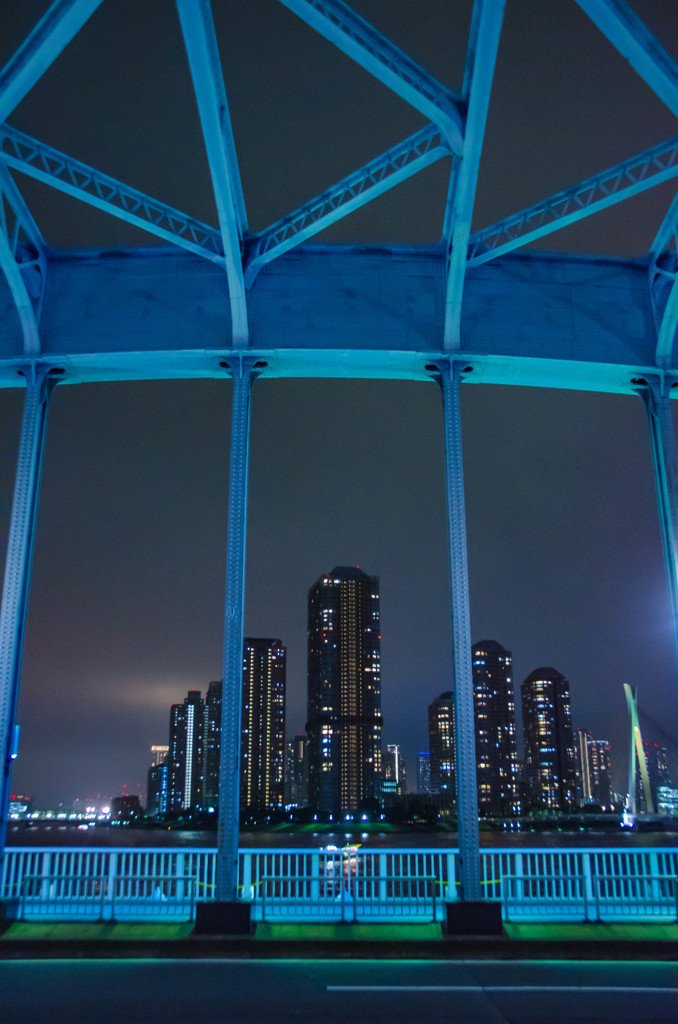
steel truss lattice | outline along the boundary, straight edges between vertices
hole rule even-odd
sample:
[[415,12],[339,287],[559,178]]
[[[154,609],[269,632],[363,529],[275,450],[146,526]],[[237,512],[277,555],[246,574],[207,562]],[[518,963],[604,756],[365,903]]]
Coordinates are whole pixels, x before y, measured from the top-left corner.
[[0,127],[0,162],[127,222],[215,262],[224,263],[223,245],[218,231],[56,150],[5,124]]
[[[478,834],[474,808],[475,762],[470,669],[459,402],[460,378],[642,394],[648,413],[672,610],[678,618],[678,580],[676,576],[678,472],[670,421],[678,311],[678,200],[673,201],[650,251],[641,262],[515,252],[541,237],[678,175],[678,139],[671,139],[474,234],[470,233],[505,0],[474,0],[463,82],[458,93],[447,88],[341,0],[279,0],[284,5],[431,123],[264,230],[250,234],[223,72],[209,0],[176,0],[218,217],[218,227],[209,226],[17,130],[5,121],[105,0],[55,0],[0,73],[0,267],[9,285],[0,334],[0,386],[28,384],[25,409],[0,634],[6,638],[0,693],[0,756],[6,797],[47,400],[57,370],[66,381],[233,375],[236,395],[232,446],[222,727],[229,738],[228,756],[222,758],[218,892],[227,899],[236,892],[238,801],[238,726],[244,587],[249,401],[254,376],[395,377],[438,380],[443,386],[459,728],[462,890],[466,898],[480,897]],[[440,243],[433,246],[301,246],[304,241],[445,155],[452,158]],[[17,171],[162,239],[177,251],[119,250],[103,261],[87,252],[55,253],[44,243],[11,173]],[[678,114],[678,67],[624,0],[573,0],[673,114]],[[144,275],[143,296],[131,280],[130,265]],[[0,798],[0,832],[7,805]]]
[[257,269],[314,235],[397,184],[450,153],[440,130],[432,124],[413,135],[363,167],[311,201],[272,225],[264,232],[251,238],[248,248],[246,280],[252,281]]
[[678,176],[678,136],[612,168],[558,193],[475,234],[470,238],[467,267],[476,266],[502,255],[621,201]]

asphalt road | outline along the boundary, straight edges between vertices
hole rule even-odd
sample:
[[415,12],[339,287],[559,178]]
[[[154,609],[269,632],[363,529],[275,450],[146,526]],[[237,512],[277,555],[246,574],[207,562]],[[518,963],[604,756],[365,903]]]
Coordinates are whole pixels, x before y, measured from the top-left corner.
[[398,1024],[401,1020],[413,1024],[465,1024],[469,1022],[512,1024],[627,1024],[675,1024],[678,1019],[678,965],[662,963],[502,962],[476,961],[436,962],[421,961],[235,960],[37,960],[0,962],[0,1022],[7,1024],[171,1024],[301,1022],[305,1024]]

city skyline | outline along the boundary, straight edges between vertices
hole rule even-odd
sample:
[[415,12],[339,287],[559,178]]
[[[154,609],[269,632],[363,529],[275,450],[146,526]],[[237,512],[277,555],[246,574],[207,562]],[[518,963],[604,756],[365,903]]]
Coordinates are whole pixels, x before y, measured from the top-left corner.
[[[206,710],[204,725],[198,728],[197,720],[193,726],[197,730],[196,735],[206,754],[205,788],[204,799],[194,797],[200,804],[216,804],[218,800],[218,753],[219,743],[221,692],[221,681],[213,681],[208,684],[204,702]],[[150,763],[142,758],[145,768],[141,780],[135,783],[128,780],[117,788],[111,786],[101,789],[108,800],[117,793],[131,792],[135,791],[143,795],[142,787],[146,785],[146,773],[151,768],[162,763],[160,752],[169,751],[168,765],[171,761],[172,741],[172,734],[176,729],[175,720],[194,699],[200,701],[202,686],[192,686],[182,704],[178,702],[172,702],[170,721],[170,746],[152,743],[150,748],[152,753]],[[479,727],[478,714],[481,709],[479,703],[479,695],[485,688],[484,680],[479,686],[479,669],[475,666],[479,655],[486,656],[489,652],[490,662],[496,670],[502,660],[506,661],[510,673],[512,652],[504,649],[496,640],[486,640],[473,644],[471,653],[474,660],[474,682],[476,726],[476,752],[477,760],[482,758],[481,748],[478,744],[478,731]],[[525,730],[525,712],[520,699],[520,691],[523,685],[538,674],[539,670],[535,670],[524,680],[513,680],[513,699],[515,706],[516,733],[513,741],[517,746],[517,755],[523,763],[526,756],[528,743]],[[641,703],[640,711],[645,722],[644,733],[644,743],[662,750],[664,757],[668,757],[672,766],[677,762],[675,746],[666,738],[666,733],[658,732],[658,723],[645,713]],[[626,779],[628,760],[626,748],[627,742],[626,736],[621,737],[617,732],[612,748],[611,762],[613,777],[616,783],[622,783],[615,791],[624,792],[623,785]],[[285,659],[286,648],[281,645],[281,641],[259,640],[245,637],[243,657],[243,687],[247,687],[247,652],[252,650],[258,644],[275,645],[275,654]],[[452,710],[453,691],[439,695],[433,699],[429,708],[427,733],[429,746],[433,746],[431,730],[431,708],[447,702],[449,709],[444,720],[451,724],[452,732],[451,744],[454,745]],[[407,753],[398,755],[404,762],[406,771],[409,764],[412,777],[416,777],[418,759],[422,756],[420,752],[413,753],[416,744],[404,743]],[[591,736],[591,730],[580,721],[575,711],[571,716],[574,732]],[[285,727],[281,750],[290,745],[295,737],[295,730]],[[391,745],[388,724],[385,730],[382,726],[382,741],[383,751]],[[605,743],[610,757],[610,743],[607,732],[604,739],[594,739],[593,743]],[[173,809],[178,811],[182,802],[182,783],[180,783],[178,801]],[[65,794],[57,803],[68,807],[70,800],[69,795]],[[80,792],[72,799],[77,802],[87,799],[84,793]],[[554,674],[555,678],[563,678],[560,673],[553,669],[540,671]],[[482,769],[479,761],[478,775],[479,797],[480,793]],[[426,715],[426,706],[422,705],[419,709],[422,722]],[[329,578],[340,569],[336,568],[320,579]],[[624,725],[626,729],[631,729],[626,715]],[[33,806],[41,806],[40,800],[33,799]],[[186,723],[181,719],[180,729],[186,730]],[[451,780],[454,786],[454,757]],[[196,754],[198,761],[203,756],[202,751]],[[479,799],[479,812],[482,813],[482,801]],[[663,743],[655,743],[655,737],[662,739]],[[667,762],[667,772],[671,775],[671,768]],[[169,803],[171,802],[171,779],[169,783],[170,792]],[[210,700],[213,702],[212,711],[209,711]],[[244,709],[243,725],[245,729],[245,711]],[[302,732],[297,734],[296,738],[306,734]],[[283,709],[285,697],[283,683]],[[399,750],[404,744],[396,744]],[[285,715],[283,710],[282,720],[284,723]],[[182,808],[188,810],[188,803]],[[456,794],[452,799],[453,804],[456,798]],[[211,758],[208,750],[211,746]],[[243,794],[241,786],[241,798]]]
[[[285,696],[284,673],[285,648],[278,639],[245,638],[243,660],[243,723],[241,805],[253,818],[290,806],[308,807],[308,735],[302,732],[284,740]],[[512,730],[513,718],[504,719],[502,686],[511,683],[511,653],[492,640],[473,644],[477,775],[480,817],[502,816],[502,804],[508,817],[540,806],[530,791],[528,753],[531,738],[524,724],[537,716],[523,710],[523,728]],[[148,814],[215,812],[218,801],[218,782],[221,681],[211,681],[203,702],[201,689],[191,688],[183,702],[170,705],[170,744],[151,744],[146,795],[137,783],[137,798],[149,800]],[[407,765],[399,745],[383,740],[381,784],[384,806],[391,806],[395,796],[436,794],[446,789],[450,796],[437,807],[448,817],[457,802],[454,787],[456,769],[452,691],[435,697],[428,709],[428,738],[433,753],[416,753],[415,788],[406,784]],[[615,791],[612,781],[613,768],[618,776],[624,760],[621,743],[613,754],[608,739],[593,738],[591,731],[574,724],[568,729],[571,763],[569,810],[592,803],[609,809],[614,797],[624,796],[624,786]],[[655,808],[658,785],[672,785],[674,758],[665,747],[642,735]],[[521,685],[525,704],[525,689],[539,679],[537,700],[547,703],[556,719],[560,716],[561,694],[544,697],[544,687],[564,685],[570,723],[568,683],[555,669],[534,670]],[[259,756],[258,768],[247,772],[247,759],[254,748],[248,741],[248,706],[255,692],[259,707],[254,713],[274,737],[266,755],[264,745],[255,740]],[[276,796],[248,808],[245,793],[259,785],[262,793],[272,785]],[[477,741],[488,725],[498,732],[497,754],[492,754],[489,744]],[[500,708],[491,713],[490,678],[499,674]],[[551,765],[546,768],[545,807],[567,811],[549,792]],[[492,773],[497,776],[492,796],[483,797],[482,789]],[[190,719],[195,739],[190,745],[186,743],[192,705],[203,713]],[[642,779],[637,771],[636,782],[639,803],[645,809]],[[186,771],[193,779],[193,790],[188,800],[184,793]],[[186,746],[195,748],[195,763],[189,766]],[[547,726],[544,742],[551,742],[552,725]],[[284,800],[279,770],[284,761]],[[126,783],[122,788],[122,798],[132,795]],[[431,759],[437,784],[431,785]],[[115,794],[107,791],[103,800],[108,803]],[[507,745],[500,735],[513,734]],[[157,799],[161,789],[166,793],[161,804]],[[93,800],[80,795],[74,802]],[[521,756],[514,766],[516,746]],[[425,781],[421,787],[423,758]],[[514,771],[520,778],[510,781]],[[301,791],[307,795],[300,803]]]
[[[166,707],[182,693],[221,676],[230,398],[229,381],[197,380],[58,386],[51,401],[19,710],[21,739],[12,788],[51,803],[83,789],[114,791],[145,781],[147,737],[163,737]],[[491,637],[514,652],[514,678],[522,680],[538,665],[554,665],[570,680],[576,724],[608,738],[627,721],[620,683],[638,685],[642,704],[675,733],[678,719],[669,615],[644,410],[639,398],[471,384],[461,388],[473,639]],[[305,724],[305,590],[318,573],[338,563],[369,566],[381,576],[385,737],[403,747],[411,771],[415,752],[427,746],[425,713],[413,723],[411,710],[453,687],[440,402],[435,383],[258,380],[253,391],[246,634],[280,636],[288,647],[289,733]],[[507,6],[476,203],[475,227],[483,226],[675,134],[674,119],[573,3],[553,5],[528,0]],[[257,230],[421,126],[422,119],[282,8],[255,2],[214,7],[250,222]],[[216,220],[188,70],[175,12],[121,0],[103,6],[11,116],[12,125],[215,224]],[[360,0],[359,11],[453,89],[460,87],[471,4],[400,5]],[[334,227],[321,241],[434,243],[440,234],[449,165],[444,161]],[[543,249],[632,257],[645,253],[672,198],[669,184],[540,242]],[[47,242],[57,247],[150,244],[149,237],[17,175]],[[10,388],[0,395],[0,537],[6,537],[23,394]],[[1,14],[0,56],[7,57],[37,19],[29,4],[7,3]],[[669,50],[676,52],[678,33],[674,5],[640,0],[632,5]],[[126,102],[109,86],[119,81]],[[146,40],[157,41],[149,62]]]
[[[536,810],[568,812],[594,805],[608,811],[623,801],[624,789],[613,791],[611,745],[572,723],[567,680],[553,668],[534,670],[522,684],[524,758],[518,760],[510,652],[491,639],[473,645],[474,692],[478,802],[480,817],[510,817]],[[359,808],[358,799],[349,807],[323,806],[317,791],[319,764],[315,770],[315,798],[309,795],[309,734],[297,734],[284,743],[282,730],[285,716],[284,649],[280,641],[245,638],[243,666],[243,699],[241,813],[253,821],[265,819],[271,812],[303,807],[331,818]],[[428,708],[430,752],[418,753],[417,787],[407,787],[406,769],[400,745],[384,742],[377,799],[386,811],[409,794],[431,795],[443,819],[454,815],[456,799],[454,789],[456,766],[452,692],[440,694]],[[202,795],[190,804],[173,810],[202,814],[215,811],[219,793],[210,789],[209,777],[218,778],[221,682],[211,682],[205,702]],[[671,786],[672,776],[666,749],[643,738],[654,807],[658,806],[657,786]],[[162,763],[161,753],[175,747],[151,745],[148,814],[163,814],[172,809],[158,800],[152,778]],[[338,604],[350,604],[345,595],[342,602],[327,600],[322,626],[330,648],[342,633],[355,633],[331,621],[337,614]],[[353,773],[349,762],[337,768],[337,780],[333,787],[338,796]],[[183,705],[172,705],[170,741],[175,715],[191,701],[200,704],[200,691],[190,691]],[[339,584],[339,567],[317,582]],[[360,574],[371,589],[377,589],[377,579]],[[330,715],[327,742],[329,746],[335,716]],[[274,796],[268,792],[275,777],[280,785]],[[252,740],[253,712],[260,723]],[[311,622],[315,616],[313,596],[317,586],[311,589]],[[252,792],[265,794],[263,799],[247,799]],[[260,742],[268,729],[273,741]],[[279,773],[285,761],[284,789]],[[210,757],[209,733],[215,736]],[[339,660],[345,661],[349,652],[344,650]],[[256,697],[256,709],[252,710],[253,693]],[[255,763],[251,752],[260,751]]]
[[[190,802],[200,803],[206,809],[208,803],[216,805],[218,798],[218,756],[220,722],[221,688],[221,681],[208,683],[204,702],[206,710],[204,725],[198,726],[197,721],[190,723],[199,738],[201,750],[195,754],[199,761],[203,755],[203,748],[206,753],[204,785],[205,793],[195,797],[187,804],[183,800],[183,782],[179,782],[178,795],[175,800],[176,806],[172,807],[172,783],[169,779],[169,808],[178,811],[182,809],[188,810]],[[182,711],[189,708],[192,701],[201,701],[201,691],[203,686],[191,686],[182,704],[178,702],[172,702],[170,721],[170,745],[152,743],[150,747],[152,753],[150,762],[144,757],[139,758],[145,765],[145,771],[140,780],[135,783],[128,780],[117,788],[111,786],[101,789],[108,800],[117,793],[131,792],[136,791],[143,795],[141,788],[146,785],[146,774],[149,769],[162,763],[160,751],[168,751],[168,765],[172,757],[172,737],[177,727],[176,720],[180,720],[179,729],[185,732],[188,724],[182,720]],[[490,663],[496,670],[504,659],[507,663],[509,672],[511,672],[511,651],[506,650],[495,640],[485,640],[473,644],[471,652],[474,660],[474,680],[476,731],[476,752],[477,760],[483,758],[481,748],[478,744],[478,733],[479,727],[478,714],[484,702],[482,696],[479,704],[479,696],[486,688],[485,682],[479,683],[479,673],[483,671],[475,666],[480,654],[484,657],[489,654]],[[526,756],[528,743],[525,730],[525,712],[520,699],[520,688],[541,671],[535,670],[524,680],[513,680],[513,697],[516,727],[513,743],[517,745],[517,755],[523,762]],[[658,723],[651,721],[647,724],[647,716],[643,715],[650,737],[644,733],[644,743],[661,749],[666,757],[673,763],[677,760],[675,749],[666,738],[666,734],[657,732]],[[617,733],[612,749],[611,761],[614,781],[625,780],[628,760],[625,748],[626,737],[621,738]],[[285,660],[286,647],[282,645],[280,640],[259,640],[246,637],[243,651],[244,693],[247,686],[247,663],[248,653],[254,650],[257,645],[274,646],[273,654]],[[429,706],[428,727],[419,731],[426,731],[429,745],[433,746],[432,739],[431,708],[442,704],[450,704],[445,719],[451,726],[451,744],[454,744],[454,728],[452,714],[452,706],[453,690],[434,697]],[[410,742],[396,744],[398,749],[405,745],[407,753],[397,755],[404,761],[405,769],[410,771],[413,777],[417,776],[417,760],[422,756],[420,752],[413,753],[417,744]],[[571,716],[574,733],[581,733],[591,736],[591,731],[582,721],[581,723],[575,711]],[[280,747],[280,751],[291,744],[295,737],[295,730],[285,725]],[[392,743],[387,724],[384,732],[383,725],[381,730],[383,751]],[[609,758],[610,744],[607,732],[604,739],[594,739],[593,743],[606,744]],[[67,793],[57,803],[68,806],[70,798]],[[555,669],[540,670],[553,674],[555,678],[564,678]],[[482,767],[479,760],[478,775],[479,797],[481,784]],[[285,722],[285,688],[283,683],[283,705],[282,722]],[[419,709],[422,722],[426,716],[426,705],[422,705]],[[72,797],[76,801],[83,801],[87,797],[81,792]],[[320,578],[330,578],[335,573],[342,570],[338,567]],[[454,786],[455,770],[453,757],[451,782]],[[35,800],[30,793],[34,806],[42,806],[39,799]],[[663,745],[654,741],[657,736],[664,741]],[[245,709],[243,709],[243,728],[245,728]],[[482,813],[482,801],[479,799],[479,812]],[[214,703],[210,714],[209,710],[210,700]],[[629,722],[625,721],[625,728],[630,729]],[[211,745],[212,751],[211,759],[208,749]],[[244,795],[241,785],[241,802]],[[667,772],[672,773],[667,762]],[[452,804],[456,799],[456,793],[452,798]],[[296,737],[307,734],[300,732]],[[216,755],[213,753],[216,741]],[[622,786],[616,791],[623,792]],[[364,577],[369,580],[377,577]],[[209,735],[213,737],[210,745]],[[641,715],[644,710],[641,703]],[[211,777],[211,789],[208,781]],[[283,756],[280,752],[275,757]],[[385,757],[382,753],[382,764]],[[366,575],[359,571],[359,575]]]

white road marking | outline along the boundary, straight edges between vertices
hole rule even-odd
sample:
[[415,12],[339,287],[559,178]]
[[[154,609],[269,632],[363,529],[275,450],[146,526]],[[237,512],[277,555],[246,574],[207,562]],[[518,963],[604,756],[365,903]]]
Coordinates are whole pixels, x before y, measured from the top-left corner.
[[576,992],[594,993],[598,992],[603,994],[616,993],[678,994],[677,987],[649,987],[590,985],[496,985],[489,984],[485,985],[326,985],[327,991],[340,992],[448,992]]

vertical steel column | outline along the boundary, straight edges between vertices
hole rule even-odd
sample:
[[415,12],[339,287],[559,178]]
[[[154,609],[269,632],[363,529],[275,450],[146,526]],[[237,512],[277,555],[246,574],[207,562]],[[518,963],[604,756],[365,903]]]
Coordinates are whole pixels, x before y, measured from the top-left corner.
[[678,667],[678,461],[669,390],[670,381],[663,387],[659,382],[651,383],[639,391],[646,407],[649,425],[661,534],[667,575],[674,650]]
[[32,556],[38,503],[39,484],[43,454],[49,396],[55,382],[46,368],[31,366],[26,372],[27,382],[9,533],[0,619],[0,756],[2,760],[2,777],[0,781],[0,860],[4,853],[8,818],[12,760],[16,755],[16,718]]
[[471,650],[470,619],[460,403],[461,368],[447,362],[440,365],[440,380],[443,402],[447,504],[450,550],[453,653],[457,796],[460,860],[460,899],[479,900],[481,896],[478,812],[476,773],[475,728]]
[[240,787],[240,760],[242,707],[243,649],[249,438],[251,383],[257,375],[253,370],[253,360],[236,360],[231,365],[233,389],[228,512],[226,584],[221,732],[216,890],[216,900],[235,901],[238,895],[238,868]]

